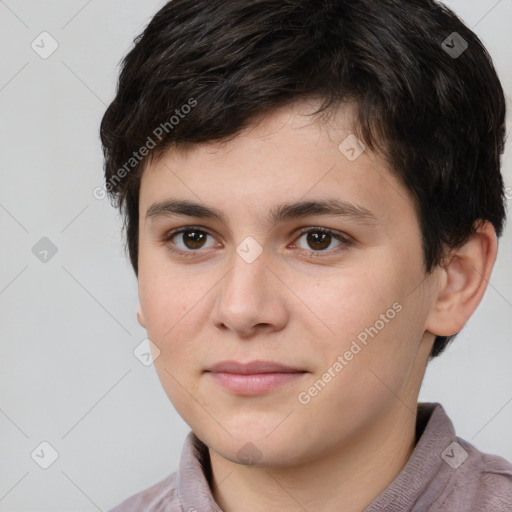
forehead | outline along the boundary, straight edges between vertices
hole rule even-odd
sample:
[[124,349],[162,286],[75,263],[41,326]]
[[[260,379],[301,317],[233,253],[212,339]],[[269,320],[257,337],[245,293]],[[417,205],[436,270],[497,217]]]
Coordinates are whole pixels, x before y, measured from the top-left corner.
[[156,212],[163,203],[183,199],[204,205],[217,220],[226,221],[226,217],[241,213],[239,207],[259,213],[268,223],[283,215],[284,202],[288,205],[321,200],[336,201],[384,221],[391,215],[414,215],[415,211],[411,195],[380,156],[363,148],[353,132],[353,110],[349,104],[343,107],[325,123],[312,115],[319,103],[309,100],[292,104],[255,119],[249,126],[231,139],[193,145],[179,151],[171,149],[149,164],[143,173],[140,192],[140,209],[141,219]]

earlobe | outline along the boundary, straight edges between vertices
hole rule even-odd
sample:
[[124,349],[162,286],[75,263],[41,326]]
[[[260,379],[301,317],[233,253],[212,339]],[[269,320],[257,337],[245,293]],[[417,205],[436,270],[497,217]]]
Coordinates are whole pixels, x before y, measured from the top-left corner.
[[452,251],[448,260],[439,270],[441,272],[437,294],[427,319],[426,330],[438,336],[450,336],[456,334],[462,329],[481,301],[487,287],[496,258],[497,250],[497,238],[493,225],[487,221],[480,224],[475,234],[461,247]]
[[144,328],[146,328],[146,323],[143,312],[139,301],[137,313],[137,319],[140,325]]

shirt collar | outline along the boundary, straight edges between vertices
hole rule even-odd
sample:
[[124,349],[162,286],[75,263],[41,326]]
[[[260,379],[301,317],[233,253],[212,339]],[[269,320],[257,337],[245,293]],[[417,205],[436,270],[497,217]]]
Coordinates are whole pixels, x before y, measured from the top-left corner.
[[187,436],[184,443],[176,478],[176,483],[177,493],[180,499],[182,507],[185,511],[223,512],[213,498],[207,478],[210,472],[209,454],[207,446],[191,431]]
[[441,456],[443,452],[456,438],[454,427],[442,406],[438,403],[419,403],[417,411],[416,436],[418,440],[411,456],[396,478],[363,512],[396,512],[396,510],[410,510],[415,503],[422,499],[429,500],[429,488],[433,479],[447,473],[448,466],[443,460]]

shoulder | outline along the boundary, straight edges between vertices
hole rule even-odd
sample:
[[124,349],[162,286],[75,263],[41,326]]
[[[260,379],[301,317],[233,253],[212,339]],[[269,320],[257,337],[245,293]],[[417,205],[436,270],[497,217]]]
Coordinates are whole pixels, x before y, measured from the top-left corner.
[[148,488],[128,498],[112,509],[108,512],[181,512],[182,508],[176,490],[176,477],[177,473],[175,472],[159,482]]
[[500,456],[482,452],[469,442],[457,436],[453,424],[440,404],[436,403],[419,403],[418,407],[416,444],[410,459],[397,477],[364,512],[395,512],[400,511],[423,512],[512,512],[512,464]]
[[443,453],[443,458],[450,466],[446,488],[437,505],[440,510],[477,510],[481,512],[512,512],[512,464],[500,456],[482,452],[465,440],[458,437]]

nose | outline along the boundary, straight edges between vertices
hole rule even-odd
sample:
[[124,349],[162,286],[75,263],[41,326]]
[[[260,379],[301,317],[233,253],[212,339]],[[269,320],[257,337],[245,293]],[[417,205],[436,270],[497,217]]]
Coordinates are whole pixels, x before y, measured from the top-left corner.
[[254,261],[246,260],[237,253],[233,255],[231,268],[215,289],[217,294],[212,314],[212,321],[217,328],[236,333],[239,337],[248,338],[259,334],[263,331],[269,333],[283,329],[288,321],[290,293],[279,278],[275,269],[267,254],[263,251]]

